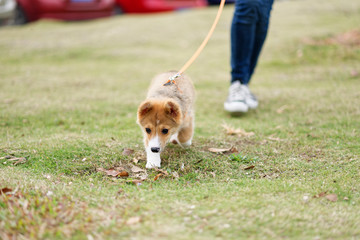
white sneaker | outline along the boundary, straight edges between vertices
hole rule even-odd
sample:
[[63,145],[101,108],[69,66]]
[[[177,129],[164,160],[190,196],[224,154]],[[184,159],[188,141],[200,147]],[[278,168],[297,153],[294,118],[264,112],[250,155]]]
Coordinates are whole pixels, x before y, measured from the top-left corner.
[[254,109],[257,108],[258,104],[258,101],[256,97],[250,90],[248,86],[249,85],[241,85],[241,88],[244,95],[245,101],[248,106],[250,109]]
[[240,112],[247,112],[249,107],[246,102],[245,97],[244,91],[242,90],[242,86],[240,82],[238,81],[234,81],[229,88],[229,94],[227,99],[225,103],[224,104],[224,109],[229,112],[233,113]]

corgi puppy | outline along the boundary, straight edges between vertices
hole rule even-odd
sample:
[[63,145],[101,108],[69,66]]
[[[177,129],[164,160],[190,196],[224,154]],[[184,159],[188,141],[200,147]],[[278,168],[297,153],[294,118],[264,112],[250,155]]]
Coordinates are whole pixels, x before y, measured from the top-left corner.
[[160,167],[161,163],[160,153],[164,150],[167,143],[171,141],[185,147],[191,145],[194,131],[194,112],[193,107],[195,99],[195,91],[191,80],[189,77],[182,75],[176,79],[176,84],[164,86],[168,79],[176,74],[176,72],[168,72],[157,75],[153,80],[148,91],[146,100],[140,104],[137,114],[137,122],[142,130],[144,137],[144,142],[147,158],[146,168],[151,168]]

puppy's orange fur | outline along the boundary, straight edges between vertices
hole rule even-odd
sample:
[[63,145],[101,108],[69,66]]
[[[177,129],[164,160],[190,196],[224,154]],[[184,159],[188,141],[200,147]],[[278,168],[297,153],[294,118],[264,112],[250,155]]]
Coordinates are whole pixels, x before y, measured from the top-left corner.
[[160,158],[160,154],[164,149],[167,143],[171,140],[176,142],[183,146],[187,146],[191,145],[194,129],[194,117],[193,106],[195,99],[195,91],[191,79],[186,76],[182,76],[176,79],[177,85],[164,86],[164,83],[177,72],[169,72],[158,75],[154,78],[148,92],[147,99],[138,107],[137,121],[144,133],[144,142],[147,155],[147,168],[160,167],[161,160]]

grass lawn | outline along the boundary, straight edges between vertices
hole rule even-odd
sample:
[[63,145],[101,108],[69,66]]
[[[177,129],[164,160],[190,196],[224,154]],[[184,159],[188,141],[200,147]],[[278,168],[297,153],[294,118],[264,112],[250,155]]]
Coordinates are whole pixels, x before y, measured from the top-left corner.
[[[158,73],[180,68],[198,47],[209,29],[217,11],[216,7],[158,15],[128,15],[95,21],[70,23],[43,21],[19,27],[0,28],[0,192],[0,239],[256,239],[360,239],[360,1],[325,0],[277,1],[274,6],[269,35],[251,87],[260,100],[258,109],[241,116],[231,116],[222,110],[229,83],[229,34],[233,6],[226,6],[214,35],[204,51],[186,73],[192,77],[197,91],[196,114],[196,129],[192,148],[185,149],[170,144],[163,154],[162,170],[145,170],[144,152],[141,132],[135,121],[137,107],[144,98],[151,78]],[[208,148],[233,149],[223,153],[212,153]],[[121,173],[130,176],[118,177],[109,176]],[[240,132],[254,133],[246,136]]]

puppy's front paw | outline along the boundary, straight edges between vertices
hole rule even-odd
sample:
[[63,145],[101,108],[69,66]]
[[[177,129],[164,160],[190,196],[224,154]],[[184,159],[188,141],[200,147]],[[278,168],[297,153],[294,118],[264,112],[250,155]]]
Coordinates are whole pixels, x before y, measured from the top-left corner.
[[161,164],[160,153],[154,153],[150,152],[150,154],[148,151],[147,156],[147,161],[146,168],[153,168],[160,167]]
[[160,164],[156,164],[149,162],[147,162],[146,167],[147,168],[149,169],[154,168],[160,168]]
[[186,142],[180,144],[184,147],[187,147],[191,146],[192,142],[192,139],[191,139]]

